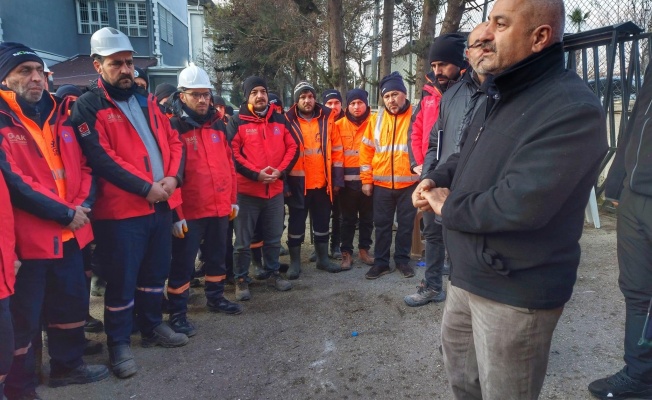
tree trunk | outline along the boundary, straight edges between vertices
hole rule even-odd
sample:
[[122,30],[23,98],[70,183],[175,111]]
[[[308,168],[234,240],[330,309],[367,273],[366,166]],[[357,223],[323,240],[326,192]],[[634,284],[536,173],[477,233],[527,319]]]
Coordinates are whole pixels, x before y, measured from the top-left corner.
[[453,33],[459,30],[460,23],[464,13],[467,0],[448,0],[448,6],[441,30],[439,34]]
[[346,67],[346,60],[343,28],[342,23],[343,19],[342,0],[328,0],[327,12],[329,21],[328,26],[330,42],[330,62],[332,81],[334,88],[338,90],[345,96],[347,90]]
[[423,13],[419,34],[419,39],[415,46],[415,52],[417,55],[417,64],[415,90],[421,90],[425,82],[425,76],[430,70],[428,56],[429,52],[429,48],[434,38],[436,25],[436,20],[441,4],[441,0],[424,0]]
[[392,50],[393,42],[393,31],[394,9],[394,0],[384,0],[383,13],[383,22],[381,40],[381,62],[379,75],[380,79],[391,73]]

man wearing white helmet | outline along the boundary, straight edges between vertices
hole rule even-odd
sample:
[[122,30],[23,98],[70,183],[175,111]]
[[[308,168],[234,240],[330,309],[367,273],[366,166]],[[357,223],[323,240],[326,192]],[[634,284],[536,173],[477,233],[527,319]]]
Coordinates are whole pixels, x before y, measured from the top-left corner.
[[197,330],[187,319],[187,303],[197,252],[203,238],[204,244],[202,252],[205,274],[205,290],[208,311],[230,314],[240,314],[243,307],[224,298],[224,285],[226,277],[225,255],[229,218],[237,216],[236,193],[236,178],[231,149],[226,139],[226,126],[211,103],[212,96],[210,80],[206,72],[193,64],[181,71],[178,81],[180,112],[169,120],[185,144],[186,172],[184,186],[181,192],[183,204],[175,209],[177,221],[173,225],[172,260],[167,290],[170,316],[169,324],[174,331],[193,337]]
[[137,368],[130,347],[134,306],[143,346],[179,347],[188,343],[187,335],[176,333],[162,321],[161,304],[165,281],[168,275],[171,255],[171,240],[172,210],[181,203],[180,193],[176,189],[182,182],[183,160],[183,146],[176,131],[171,126],[167,118],[160,110],[153,95],[146,92],[134,84],[133,48],[127,36],[113,28],[102,28],[91,36],[91,53],[95,69],[101,75],[89,91],[78,99],[72,110],[72,122],[86,156],[98,181],[97,201],[94,208],[94,226],[97,244],[107,256],[101,266],[100,276],[107,281],[105,296],[105,328],[112,370],[117,377],[126,378],[136,373]]

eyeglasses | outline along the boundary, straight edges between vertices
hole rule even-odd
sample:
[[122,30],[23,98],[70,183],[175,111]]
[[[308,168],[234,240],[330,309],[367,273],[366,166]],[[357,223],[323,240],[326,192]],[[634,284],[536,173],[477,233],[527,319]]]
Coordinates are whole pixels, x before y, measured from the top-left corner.
[[476,41],[474,44],[467,46],[467,49],[475,49],[479,48],[483,46],[483,42],[479,41]]
[[199,100],[201,99],[208,100],[210,99],[212,95],[211,92],[201,92],[203,93],[195,92],[182,92],[185,94],[190,96],[195,100]]

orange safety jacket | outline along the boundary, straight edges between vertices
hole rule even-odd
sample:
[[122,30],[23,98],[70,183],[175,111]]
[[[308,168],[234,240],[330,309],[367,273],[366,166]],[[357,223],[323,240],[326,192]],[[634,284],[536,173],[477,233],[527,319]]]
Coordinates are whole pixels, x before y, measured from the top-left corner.
[[371,116],[371,113],[358,125],[350,119],[348,113],[345,117],[340,119],[335,122],[334,135],[339,135],[341,139],[343,147],[343,154],[344,176],[345,186],[355,190],[361,190],[360,163],[359,157],[360,153],[361,142]]
[[371,117],[367,125],[360,149],[360,173],[362,184],[370,184],[391,189],[400,189],[408,187],[419,181],[419,175],[411,173],[408,145],[408,139],[411,133],[411,122],[412,108],[408,100],[407,107],[396,115],[389,114],[384,108]]
[[315,115],[310,122],[318,124],[318,134],[321,141],[321,149],[306,149],[296,104],[292,106],[286,115],[290,130],[298,141],[300,149],[299,158],[287,178],[286,192],[291,192],[291,196],[287,200],[287,204],[299,208],[304,208],[304,198],[307,190],[305,182],[306,175],[314,172],[306,169],[305,157],[320,156],[323,160],[323,166],[326,179],[326,188],[332,202],[332,186],[344,187],[343,155],[341,139],[333,129],[336,116],[330,109],[317,103],[314,110]]
[[8,190],[2,174],[0,172],[0,229],[3,233],[0,236],[0,299],[6,298],[14,293],[15,275],[15,270],[14,263],[17,259],[15,247],[14,219]]

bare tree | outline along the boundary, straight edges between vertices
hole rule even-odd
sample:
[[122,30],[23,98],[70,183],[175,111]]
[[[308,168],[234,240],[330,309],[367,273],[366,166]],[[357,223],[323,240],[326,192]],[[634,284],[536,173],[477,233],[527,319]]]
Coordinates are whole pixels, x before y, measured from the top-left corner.
[[387,75],[391,72],[391,65],[393,45],[394,4],[395,0],[384,0],[383,11],[383,22],[381,40],[381,58],[380,73],[379,75],[381,78]]
[[464,14],[466,5],[469,0],[448,0],[448,5],[441,29],[440,34],[451,33],[457,32],[459,29],[461,20]]
[[346,58],[343,25],[343,19],[342,0],[328,0],[327,6],[328,24],[328,29],[330,48],[330,53],[331,81],[333,86],[342,93],[346,93],[347,89]]
[[429,48],[433,40],[435,33],[437,21],[437,16],[440,10],[442,4],[442,0],[424,0],[421,24],[419,31],[419,39],[415,42],[414,50],[417,55],[416,78],[415,86],[419,91],[425,82],[425,76],[430,70],[428,63],[428,58]]

